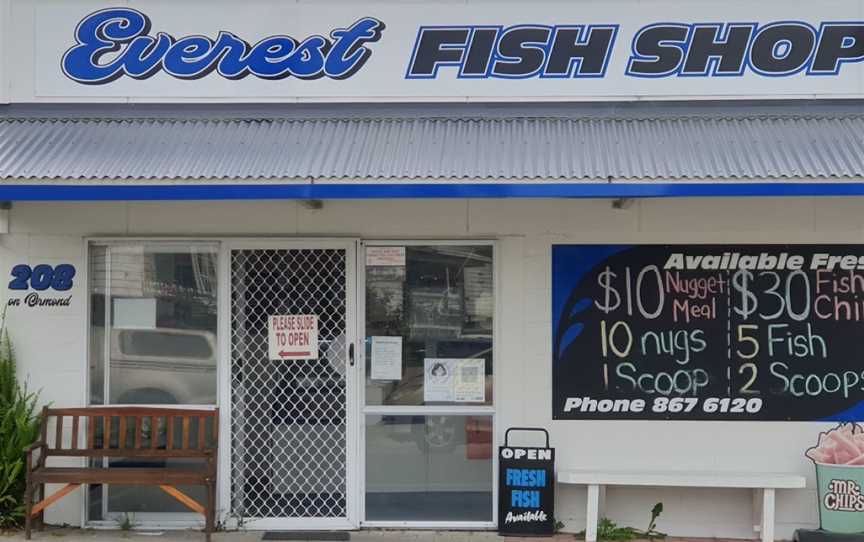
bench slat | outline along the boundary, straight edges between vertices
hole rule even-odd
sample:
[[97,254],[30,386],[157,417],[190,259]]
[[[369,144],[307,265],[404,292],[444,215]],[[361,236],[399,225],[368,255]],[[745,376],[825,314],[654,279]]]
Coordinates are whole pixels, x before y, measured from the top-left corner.
[[568,484],[673,487],[702,487],[755,489],[762,488],[785,489],[798,489],[806,487],[806,478],[797,474],[730,471],[694,471],[610,470],[580,470],[560,469],[557,476],[558,483]]
[[166,420],[167,429],[166,430],[166,449],[171,450],[175,449],[175,442],[174,435],[175,427],[174,429],[175,417],[173,416],[168,416]]
[[202,417],[198,417],[198,438],[197,449],[202,450],[205,448],[206,418]]
[[59,450],[63,448],[62,444],[63,440],[63,416],[56,416],[55,444],[55,448]]
[[32,475],[33,480],[40,483],[93,483],[142,485],[179,484],[201,485],[206,481],[207,473],[204,469],[129,468],[117,467],[109,468],[45,468],[36,470]]
[[176,416],[202,416],[211,417],[216,416],[218,409],[194,409],[162,407],[133,407],[107,406],[95,406],[91,407],[68,408],[58,409],[45,409],[47,417],[51,417],[60,415],[67,416],[79,415],[84,416],[117,416],[121,415],[132,416],[166,416],[172,414]]
[[95,441],[96,417],[94,416],[87,416],[87,432],[88,432],[86,445],[88,449],[93,449]]
[[110,449],[111,425],[111,418],[108,416],[103,416],[103,449]]
[[118,437],[118,449],[125,449],[126,447],[127,421],[126,416],[119,416]]
[[51,451],[50,456],[55,457],[112,457],[131,458],[135,457],[158,458],[205,458],[213,455],[214,450],[206,450],[200,451],[196,449],[184,450],[176,449],[176,450],[152,449],[147,448],[143,449],[100,449],[90,450],[81,449],[77,450],[65,450]]
[[190,435],[190,417],[183,417],[182,422],[182,449],[186,450],[189,449]]
[[136,416],[134,417],[135,423],[134,448],[139,451],[142,448],[143,438],[143,417]]
[[155,415],[149,417],[150,421],[150,448],[153,450],[157,449],[157,445],[159,440],[159,417]]
[[71,445],[71,450],[77,450],[79,442],[79,416],[72,416],[73,420],[72,426]]

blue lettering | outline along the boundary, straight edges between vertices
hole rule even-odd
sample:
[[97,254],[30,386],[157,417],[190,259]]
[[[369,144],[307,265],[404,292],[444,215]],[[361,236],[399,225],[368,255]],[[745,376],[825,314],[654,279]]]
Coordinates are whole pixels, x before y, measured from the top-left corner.
[[[214,48],[216,58],[221,55],[221,59],[216,68],[221,76],[230,79],[239,79],[248,75],[248,57],[250,53],[251,46],[243,40],[232,33],[223,31],[219,35]],[[214,64],[209,64],[207,69],[211,70],[214,69]]]
[[[163,32],[150,36],[151,21],[145,14],[130,8],[112,8],[92,13],[79,23],[75,32],[76,44],[65,53],[62,64],[64,74],[75,81],[86,84],[105,84],[125,75],[137,79],[146,79],[161,71],[179,79],[195,79],[203,77],[215,70],[223,77],[237,79],[250,75],[265,79],[279,79],[291,76],[303,79],[313,79],[325,76],[335,79],[344,79],[354,75],[366,62],[373,52],[366,46],[379,40],[385,25],[374,18],[361,19],[346,29],[337,29],[331,32],[331,39],[313,35],[300,42],[288,36],[272,36],[263,39],[253,46],[229,32],[220,32],[215,41],[205,36],[188,36],[177,39]],[[102,61],[109,53],[110,60]]]
[[331,37],[334,41],[332,48],[327,56],[325,63],[325,71],[328,77],[336,79],[343,79],[351,76],[365,64],[371,54],[371,50],[361,45],[378,41],[385,26],[382,22],[372,18],[365,18],[358,21],[348,29],[338,29],[331,32]]
[[519,508],[540,509],[540,492],[535,490],[513,490],[511,493],[511,507]]
[[514,469],[508,468],[506,471],[506,485],[513,487],[546,487],[546,471],[542,469]]
[[204,70],[213,62],[212,52],[215,50],[212,41],[205,37],[190,36],[177,41],[165,54],[163,61],[163,67],[165,71],[179,78],[185,78],[192,77]]
[[247,66],[255,66],[256,75],[267,78],[278,78],[291,70],[292,58],[297,48],[297,43],[292,38],[285,36],[272,36],[260,41],[251,49],[247,61]]

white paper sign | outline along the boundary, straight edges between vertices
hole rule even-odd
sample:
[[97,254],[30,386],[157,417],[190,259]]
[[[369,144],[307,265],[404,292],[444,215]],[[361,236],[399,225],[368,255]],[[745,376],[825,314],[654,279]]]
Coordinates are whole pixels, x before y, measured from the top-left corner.
[[154,298],[114,298],[113,311],[114,328],[121,329],[156,329],[157,300]]
[[378,336],[373,336],[371,347],[371,380],[378,380],[397,381],[402,379],[402,337]]
[[454,402],[485,402],[485,359],[462,359],[456,361],[454,365]]
[[405,247],[401,246],[376,246],[372,247],[367,247],[366,254],[366,266],[405,266],[406,262],[406,258]]
[[429,358],[424,358],[424,402],[485,402],[485,359]]
[[270,315],[268,321],[268,347],[270,360],[295,360],[318,359],[319,355],[318,348],[318,318],[314,315]]
[[452,360],[448,359],[424,358],[424,402],[453,402],[453,387]]

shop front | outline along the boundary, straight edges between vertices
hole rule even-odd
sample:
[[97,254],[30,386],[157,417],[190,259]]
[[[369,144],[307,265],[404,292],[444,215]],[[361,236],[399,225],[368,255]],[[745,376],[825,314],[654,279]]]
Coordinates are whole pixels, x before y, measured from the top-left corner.
[[[819,524],[815,480],[803,451],[836,420],[858,421],[864,393],[856,328],[864,318],[859,258],[864,234],[864,25],[858,0],[826,5],[628,2],[600,4],[490,2],[441,3],[438,10],[391,2],[219,3],[219,10],[194,1],[116,4],[5,0],[0,128],[0,266],[11,273],[3,304],[21,375],[53,406],[166,405],[220,409],[217,515],[226,526],[263,530],[345,530],[380,527],[494,529],[499,520],[499,450],[507,427],[543,427],[560,468],[786,472],[808,477],[807,488],[777,493],[777,539]],[[655,502],[665,502],[660,527],[674,536],[756,537],[752,496],[745,489],[619,488],[607,491],[605,515],[621,524],[644,525]],[[186,527],[201,520],[158,488],[93,485],[48,509],[48,522],[111,527],[128,516],[141,526]],[[585,529],[586,488],[563,484],[555,488],[555,518],[567,532]],[[183,468],[184,460],[130,462],[121,457],[100,464]],[[204,499],[198,488],[180,488],[193,498]]]
[[[88,239],[90,405],[221,405],[227,437],[221,490],[235,512],[234,520],[269,529],[341,529],[358,527],[362,512],[365,522],[387,524],[456,522],[487,528],[492,520],[493,325],[494,321],[493,242],[487,241],[361,242],[355,238],[302,238]],[[158,490],[100,486],[89,490],[88,520],[96,522],[134,511],[139,519],[170,520],[184,509]],[[424,389],[424,379],[439,381],[439,390]],[[223,351],[231,363],[218,363]]]

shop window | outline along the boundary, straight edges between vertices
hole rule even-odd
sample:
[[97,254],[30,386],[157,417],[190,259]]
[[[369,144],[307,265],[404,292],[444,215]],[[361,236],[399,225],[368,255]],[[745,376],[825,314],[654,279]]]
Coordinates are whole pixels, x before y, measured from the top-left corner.
[[[366,278],[366,404],[411,406],[452,404],[457,405],[482,404],[491,405],[493,400],[493,370],[492,337],[494,303],[492,245],[473,246],[435,245],[396,247],[405,252],[404,265],[369,265],[377,262],[367,257]],[[378,337],[396,337],[401,339],[401,369],[388,374],[382,369],[373,349]],[[445,381],[451,377],[465,386],[453,390],[445,389]]]
[[489,524],[493,519],[493,343],[494,315],[493,248],[492,244],[422,244],[366,246],[365,273],[365,473],[365,522],[377,522]]
[[[89,267],[90,308],[89,363],[90,403],[96,405],[215,405],[217,398],[217,270],[218,246],[208,243],[165,243],[120,242],[91,245]],[[116,519],[124,514],[134,514],[142,521],[149,513],[188,512],[184,507],[154,487],[92,486],[89,493],[89,519],[94,520]],[[145,467],[151,462],[130,462],[121,458],[109,460],[112,466]],[[189,467],[186,460],[157,461],[159,466],[174,468]],[[204,496],[200,488],[180,488],[201,501]]]
[[447,522],[491,522],[493,509],[492,470],[492,421],[490,416],[463,416],[453,415],[405,416],[366,415],[366,521]]

